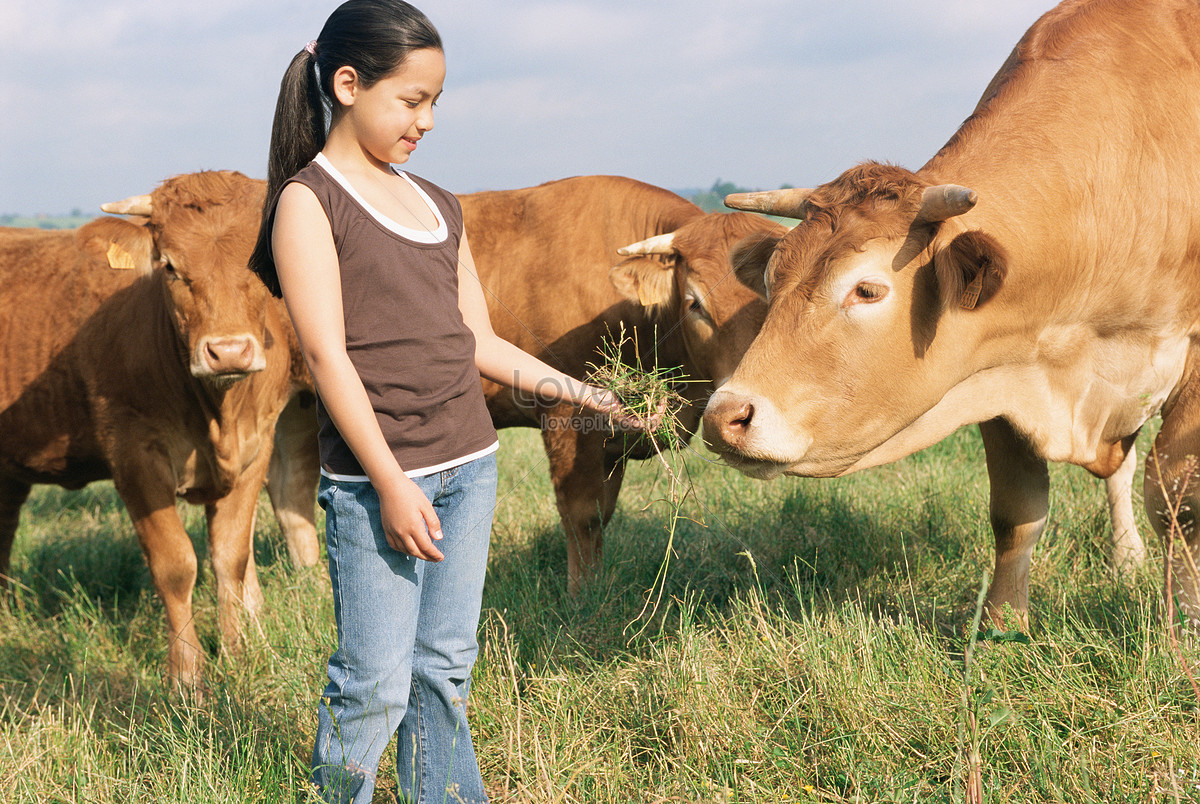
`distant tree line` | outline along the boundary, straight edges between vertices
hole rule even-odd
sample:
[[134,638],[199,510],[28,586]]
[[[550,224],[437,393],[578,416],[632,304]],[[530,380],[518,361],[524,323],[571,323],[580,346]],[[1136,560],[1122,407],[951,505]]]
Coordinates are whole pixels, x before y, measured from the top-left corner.
[[[710,189],[706,191],[692,190],[678,193],[694,203],[706,212],[730,212],[724,205],[724,197],[734,193],[749,192],[759,188],[747,188],[719,179],[714,182]],[[786,188],[792,185],[781,185]]]
[[0,226],[24,228],[57,229],[69,229],[81,226],[97,216],[91,215],[85,215],[82,210],[75,208],[70,213],[54,215],[42,213],[30,215],[20,214],[6,214],[0,215]]

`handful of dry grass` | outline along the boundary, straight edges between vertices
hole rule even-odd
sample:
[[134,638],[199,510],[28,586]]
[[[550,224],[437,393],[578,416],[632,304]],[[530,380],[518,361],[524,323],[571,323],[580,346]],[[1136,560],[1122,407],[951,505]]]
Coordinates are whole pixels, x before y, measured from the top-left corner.
[[655,358],[648,367],[643,363],[641,350],[636,331],[630,337],[622,325],[615,337],[611,332],[598,349],[599,362],[587,364],[591,370],[586,380],[591,384],[611,392],[621,404],[629,416],[650,425],[643,430],[651,439],[661,457],[662,450],[673,451],[683,446],[688,435],[680,426],[679,413],[690,403],[676,389],[677,385],[695,381],[686,377],[680,367],[659,367]]
[[673,541],[686,499],[693,494],[694,488],[681,457],[691,433],[680,423],[679,414],[690,402],[675,389],[681,384],[698,381],[687,377],[680,367],[658,366],[656,349],[650,366],[644,364],[636,330],[631,337],[622,326],[616,334],[605,338],[598,350],[600,362],[590,364],[588,382],[613,393],[630,415],[651,424],[643,430],[654,450],[657,463],[664,469],[666,477],[665,497],[649,501],[643,510],[658,502],[666,503],[668,510],[668,539],[664,557],[653,586],[647,593],[645,606],[637,619],[644,621],[635,634],[647,628],[651,619],[645,615],[658,609],[673,549]]

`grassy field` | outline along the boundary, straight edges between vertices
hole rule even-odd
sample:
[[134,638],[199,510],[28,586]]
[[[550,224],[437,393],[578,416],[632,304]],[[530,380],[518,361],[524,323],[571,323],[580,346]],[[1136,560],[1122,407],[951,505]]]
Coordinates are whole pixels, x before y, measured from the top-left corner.
[[[1181,663],[1200,660],[1196,646],[1174,654],[1159,621],[1159,544],[1144,525],[1152,563],[1133,580],[1116,581],[1107,562],[1108,521],[1101,484],[1077,468],[1052,469],[1052,522],[1035,555],[1029,640],[995,639],[969,647],[966,639],[992,554],[985,469],[978,435],[971,429],[901,463],[840,480],[750,481],[692,454],[684,464],[696,487],[672,536],[664,472],[650,463],[633,466],[607,538],[605,570],[578,598],[565,594],[565,550],[536,433],[502,432],[501,482],[472,699],[477,748],[491,795],[496,802],[963,802],[974,751],[985,802],[1200,802],[1200,707]],[[182,701],[163,684],[164,618],[128,520],[109,484],[77,492],[40,487],[27,507],[12,562],[16,588],[0,606],[0,796],[6,802],[310,802],[304,782],[325,662],[335,640],[324,568],[293,570],[268,512],[261,515],[256,550],[269,610],[237,660],[217,656],[213,582],[205,569],[195,597],[200,632],[214,653],[202,702]],[[198,551],[206,553],[201,512],[184,506]],[[395,769],[385,760],[375,801],[389,800]]]

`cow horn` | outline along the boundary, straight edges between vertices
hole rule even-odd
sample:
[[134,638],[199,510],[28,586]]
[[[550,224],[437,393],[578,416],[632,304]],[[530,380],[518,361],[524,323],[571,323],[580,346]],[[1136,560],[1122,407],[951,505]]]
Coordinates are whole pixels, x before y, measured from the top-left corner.
[[970,188],[952,184],[931,186],[923,191],[922,203],[916,219],[919,222],[937,222],[966,213],[978,202],[978,193]]
[[658,235],[618,249],[618,253],[623,256],[644,255],[670,255],[677,252],[673,244],[675,232]]
[[802,188],[788,188],[779,190],[730,194],[725,197],[724,202],[728,208],[769,214],[799,219],[803,219],[807,212],[807,199],[813,190]]
[[130,197],[121,201],[105,203],[101,205],[101,210],[112,214],[133,215],[149,217],[152,211],[152,201],[150,195],[139,195]]

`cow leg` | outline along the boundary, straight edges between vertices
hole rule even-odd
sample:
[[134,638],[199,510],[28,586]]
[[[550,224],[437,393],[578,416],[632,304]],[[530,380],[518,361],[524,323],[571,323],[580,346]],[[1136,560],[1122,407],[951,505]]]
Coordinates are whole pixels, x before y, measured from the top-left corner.
[[579,593],[583,582],[601,565],[604,527],[612,516],[623,478],[624,464],[623,460],[606,461],[603,432],[583,432],[568,408],[544,418],[543,437],[558,509],[567,540],[568,575],[567,592],[572,595]]
[[197,559],[193,547],[176,510],[173,484],[141,476],[125,477],[123,472],[115,470],[114,482],[131,517],[150,570],[153,583],[166,611],[168,635],[167,673],[176,688],[195,689],[202,676],[203,657],[192,614],[192,595],[197,575]]
[[315,566],[319,559],[319,543],[315,526],[316,494],[320,470],[315,413],[311,403],[303,404],[302,395],[296,394],[288,403],[276,424],[273,450],[268,473],[267,489],[276,518],[284,535],[293,567]]
[[0,588],[7,587],[9,580],[9,568],[12,548],[19,520],[20,510],[30,493],[31,485],[11,478],[0,478]]
[[255,619],[263,606],[263,597],[253,558],[253,534],[258,494],[264,483],[270,455],[260,455],[238,477],[229,493],[206,506],[212,563],[217,586],[217,604],[223,649],[234,654],[239,653],[242,645],[242,609]]
[[246,559],[245,570],[242,581],[243,585],[242,599],[245,610],[256,619],[261,612],[264,605],[264,598],[257,574],[257,569],[254,546],[254,536],[257,510],[251,513],[251,521],[249,529],[248,549]]
[[1004,606],[1010,606],[1020,628],[1027,628],[1029,599],[1028,592],[1030,563],[1033,549],[1046,524],[1049,504],[1049,480],[1046,462],[1034,453],[1027,442],[1004,420],[996,419],[979,424],[985,450],[990,484],[990,518],[995,540],[995,571],[985,602],[987,616],[998,625],[1004,626]]
[[1193,381],[1181,393],[1170,412],[1164,416],[1163,425],[1147,458],[1144,476],[1144,496],[1147,513],[1155,530],[1163,539],[1166,583],[1163,593],[1173,598],[1167,600],[1168,610],[1175,608],[1186,616],[1193,633],[1200,629],[1200,535],[1196,529],[1196,511],[1200,509],[1200,399]]
[[1146,561],[1145,545],[1138,532],[1133,510],[1132,486],[1137,466],[1136,447],[1129,450],[1119,469],[1105,481],[1112,528],[1112,563],[1119,576],[1129,577]]

